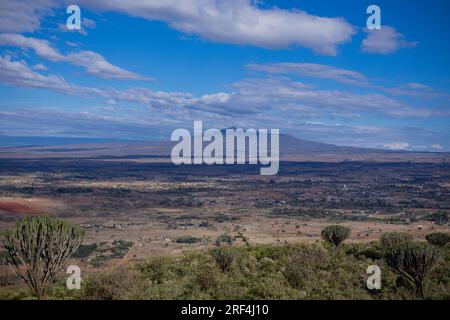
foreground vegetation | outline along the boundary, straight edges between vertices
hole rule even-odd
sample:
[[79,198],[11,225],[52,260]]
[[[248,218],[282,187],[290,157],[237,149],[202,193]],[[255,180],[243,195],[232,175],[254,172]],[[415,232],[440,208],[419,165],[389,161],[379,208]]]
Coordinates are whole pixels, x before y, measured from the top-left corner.
[[[111,271],[85,275],[81,290],[66,290],[65,279],[59,279],[48,292],[48,299],[414,299],[419,298],[413,285],[386,265],[379,241],[368,244],[342,244],[337,251],[319,243],[311,244],[272,246],[222,247],[208,251],[191,253],[176,257],[155,258]],[[423,291],[425,299],[450,299],[450,247],[439,248],[441,255],[439,263],[426,278],[423,285]],[[366,268],[373,264],[379,265],[382,271],[381,278],[381,290],[368,290],[366,286]],[[31,297],[31,293],[26,290],[21,291],[1,291],[0,299],[26,299]]]
[[[83,231],[77,226],[51,217],[32,217],[18,221],[15,230],[9,230],[2,235],[2,242],[7,251],[7,260],[18,276],[28,285],[29,289],[18,291],[6,290],[0,291],[0,298],[7,299],[45,298],[56,299],[416,299],[450,299],[450,249],[448,233],[433,233],[426,236],[426,241],[416,241],[410,235],[399,233],[385,233],[377,242],[349,244],[344,243],[351,233],[351,229],[340,225],[331,225],[322,230],[323,243],[275,246],[269,245],[232,247],[230,243],[224,246],[219,241],[217,248],[206,251],[190,253],[177,257],[154,258],[110,271],[87,275],[79,290],[68,290],[62,277],[58,280],[55,272],[62,269],[64,261],[77,250],[83,238]],[[368,267],[374,265],[381,269],[381,287],[371,291],[367,287]],[[132,243],[118,241],[116,254],[120,256]],[[76,256],[96,248],[83,246]]]

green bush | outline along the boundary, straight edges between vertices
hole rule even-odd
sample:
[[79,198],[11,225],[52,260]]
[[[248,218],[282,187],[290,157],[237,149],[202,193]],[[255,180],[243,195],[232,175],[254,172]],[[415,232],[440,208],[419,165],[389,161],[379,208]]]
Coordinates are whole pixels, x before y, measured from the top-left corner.
[[104,300],[133,299],[143,298],[145,291],[145,282],[140,274],[129,268],[118,268],[109,272],[100,272],[90,276],[83,281],[83,299]]
[[175,241],[178,243],[182,243],[189,244],[197,243],[201,241],[201,238],[199,238],[191,236],[184,236],[179,238]]
[[[232,262],[223,263],[224,272],[210,251],[194,251],[175,256],[152,258],[136,264],[110,271],[103,269],[90,274],[86,270],[83,274],[82,290],[65,290],[65,274],[61,274],[60,286],[53,285],[47,297],[51,299],[224,299],[232,300],[271,299],[412,299],[416,297],[413,287],[405,278],[386,266],[384,260],[375,262],[382,268],[382,289],[375,291],[367,290],[366,283],[367,278],[366,269],[374,262],[360,253],[372,250],[380,251],[378,242],[372,243],[353,243],[341,245],[348,255],[332,255],[319,244],[256,245],[216,248],[216,252],[227,253],[232,252]],[[428,299],[450,299],[450,246],[437,249],[424,242],[429,247],[440,251],[443,258],[437,266],[427,273],[424,289]],[[12,289],[0,289],[0,298],[11,299],[30,299],[30,293],[12,294]],[[220,261],[228,255],[216,254]]]
[[434,212],[436,213],[432,213],[426,216],[425,219],[429,221],[432,221],[440,225],[443,225],[448,224],[449,220],[449,213],[441,212]]
[[127,241],[120,239],[119,240],[115,240],[112,242],[112,246],[111,251],[112,252],[111,257],[114,258],[119,258],[119,259],[123,258],[134,244],[132,241]]
[[368,248],[358,253],[358,256],[363,256],[370,259],[374,260],[378,260],[382,258],[382,254],[377,250],[373,248]]
[[97,244],[95,243],[87,245],[80,245],[77,250],[72,256],[74,258],[79,258],[79,259],[88,257],[89,255],[97,249]]
[[403,233],[393,232],[389,232],[391,233],[384,233],[380,238],[380,243],[382,248],[385,252],[402,245],[413,241],[413,237],[411,235]]
[[351,232],[351,229],[347,227],[339,225],[330,225],[323,229],[321,233],[323,239],[327,242],[337,247],[346,239],[350,236]]
[[221,236],[220,234],[216,240],[216,245],[220,245],[222,243],[226,243],[230,245],[232,245],[234,241],[234,237],[228,234],[221,234]]
[[229,271],[236,256],[236,252],[234,249],[230,248],[217,248],[210,251],[210,254],[213,258],[223,273],[224,272]]
[[195,283],[199,286],[200,290],[206,291],[209,290],[216,288],[219,284],[220,280],[219,279],[219,275],[220,271],[212,265],[206,264],[199,266],[197,273],[196,271],[195,279]]
[[439,257],[438,252],[434,247],[427,243],[423,242],[409,242],[407,241],[391,247],[385,252],[385,258],[387,265],[415,286],[417,297],[424,298],[423,284],[426,277],[437,264]]
[[446,233],[438,232],[434,233],[431,233],[425,236],[426,239],[430,244],[435,245],[441,247],[445,246],[448,243],[450,243],[450,235]]
[[321,248],[305,251],[301,251],[297,253],[291,258],[288,261],[286,265],[284,274],[288,282],[293,288],[300,289],[306,289],[308,283],[311,282],[318,281],[318,277],[321,269],[325,269],[328,263],[328,259],[327,252],[322,249]]

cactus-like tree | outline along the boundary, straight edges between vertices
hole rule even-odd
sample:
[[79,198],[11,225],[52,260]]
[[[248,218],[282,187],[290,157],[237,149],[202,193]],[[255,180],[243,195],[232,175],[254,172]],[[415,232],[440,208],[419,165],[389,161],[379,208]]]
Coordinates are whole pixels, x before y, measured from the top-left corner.
[[436,233],[431,233],[425,236],[426,239],[430,244],[435,245],[441,247],[445,246],[448,243],[450,243],[450,234],[441,232],[434,232]]
[[402,276],[416,288],[416,295],[421,298],[424,298],[423,284],[426,277],[438,263],[439,259],[439,254],[436,248],[425,242],[417,242],[407,241],[391,247],[386,250],[385,255],[386,264],[396,272]]
[[236,251],[231,248],[217,248],[210,251],[211,255],[218,265],[222,272],[226,272],[226,271],[230,270],[231,267],[234,260],[236,256]]
[[39,300],[45,295],[47,287],[53,280],[56,273],[62,266],[66,259],[70,257],[77,249],[81,243],[84,235],[83,229],[76,225],[47,216],[37,216],[35,217],[28,217],[17,221],[15,229],[9,230],[3,233],[2,240],[4,246],[8,253],[6,258],[8,263],[19,277],[27,284],[34,293]]
[[324,228],[321,233],[323,239],[327,242],[331,244],[335,247],[338,247],[343,241],[349,237],[351,233],[351,229],[347,227],[339,225],[331,225]]

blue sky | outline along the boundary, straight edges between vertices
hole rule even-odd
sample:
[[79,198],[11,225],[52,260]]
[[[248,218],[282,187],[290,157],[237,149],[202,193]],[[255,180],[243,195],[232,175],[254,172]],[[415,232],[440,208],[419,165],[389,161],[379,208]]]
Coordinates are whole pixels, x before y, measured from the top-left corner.
[[[288,1],[138,0],[131,2],[120,0],[77,1],[82,15],[81,31],[69,31],[65,25],[67,2],[56,0],[8,0],[0,2],[0,134],[18,136],[52,136],[133,139],[169,139],[171,130],[179,127],[192,128],[193,120],[203,120],[205,127],[276,128],[300,138],[337,144],[407,150],[450,151],[450,84],[449,41],[450,23],[446,17],[450,9],[449,1],[382,1],[344,0]],[[366,30],[366,7],[376,3],[381,9],[381,30]]]

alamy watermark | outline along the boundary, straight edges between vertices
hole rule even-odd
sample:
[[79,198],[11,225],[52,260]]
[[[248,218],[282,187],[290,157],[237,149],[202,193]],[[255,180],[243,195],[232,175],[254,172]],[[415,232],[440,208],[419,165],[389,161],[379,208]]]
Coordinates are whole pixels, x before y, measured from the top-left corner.
[[81,28],[81,10],[79,6],[77,5],[71,5],[67,7],[66,13],[71,15],[67,18],[66,23],[66,25],[69,30],[80,30]]
[[67,278],[66,283],[66,285],[69,290],[77,289],[81,289],[81,280],[82,282],[81,275],[81,270],[79,266],[75,265],[71,265],[67,268],[66,273],[72,274]]
[[377,30],[381,29],[381,10],[379,6],[377,5],[369,5],[366,11],[367,14],[371,14],[368,18],[366,22],[367,29],[372,30],[377,29]]
[[379,266],[375,265],[371,265],[367,267],[366,273],[370,275],[367,279],[366,284],[368,289],[371,290],[380,290],[381,288],[381,270]]
[[[203,126],[202,121],[194,121],[194,131],[192,136],[190,131],[186,129],[180,128],[173,131],[171,137],[171,141],[179,141],[172,149],[171,156],[172,162],[177,165],[184,164],[259,164],[268,166],[260,169],[260,175],[274,175],[278,173],[279,167],[279,129],[270,129],[270,135],[268,129],[248,129],[246,130],[233,128],[224,130],[214,129],[209,129],[203,132]],[[269,137],[270,139],[270,153],[269,150]],[[204,142],[208,143],[204,148]]]

